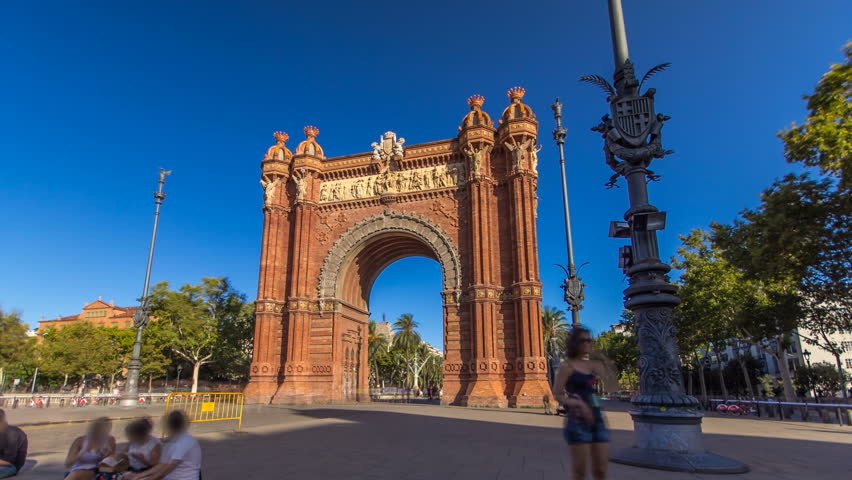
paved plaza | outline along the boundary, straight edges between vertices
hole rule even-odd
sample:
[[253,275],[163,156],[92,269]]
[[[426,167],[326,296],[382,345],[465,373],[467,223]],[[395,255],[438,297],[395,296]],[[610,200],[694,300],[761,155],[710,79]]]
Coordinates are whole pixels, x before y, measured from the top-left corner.
[[[499,479],[568,479],[568,463],[560,430],[562,418],[543,415],[540,410],[501,410],[398,404],[368,404],[303,407],[246,407],[243,433],[232,432],[233,422],[194,424],[191,430],[200,438],[204,454],[203,473],[205,480],[232,479],[456,479],[460,480]],[[849,478],[852,428],[814,423],[782,422],[777,420],[710,416],[703,423],[708,450],[745,461],[753,468],[750,474],[723,476],[734,479],[798,479]],[[25,426],[30,438],[30,457],[21,479],[62,479],[62,461],[69,443],[86,428],[82,423]],[[11,423],[21,424],[67,420],[80,421],[102,415],[123,419],[138,414],[160,415],[162,404],[137,410],[89,407],[82,409],[17,409],[7,411]],[[632,434],[626,404],[611,404],[607,414],[614,447],[629,446]],[[610,479],[691,479],[720,477],[645,470],[610,463]],[[126,420],[117,420],[115,432],[119,435]]]

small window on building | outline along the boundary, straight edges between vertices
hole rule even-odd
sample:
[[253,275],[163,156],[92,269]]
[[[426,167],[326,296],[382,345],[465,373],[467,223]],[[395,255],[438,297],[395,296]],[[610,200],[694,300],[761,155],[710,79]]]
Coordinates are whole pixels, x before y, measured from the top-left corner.
[[131,322],[129,321],[125,321],[125,328],[130,328],[131,324]]
[[852,358],[848,358],[844,360],[846,361],[845,362],[846,368],[852,368]]
[[842,343],[842,347],[845,352],[852,352],[852,341],[843,341]]
[[112,322],[111,326],[114,327],[118,327],[118,323],[116,322]]

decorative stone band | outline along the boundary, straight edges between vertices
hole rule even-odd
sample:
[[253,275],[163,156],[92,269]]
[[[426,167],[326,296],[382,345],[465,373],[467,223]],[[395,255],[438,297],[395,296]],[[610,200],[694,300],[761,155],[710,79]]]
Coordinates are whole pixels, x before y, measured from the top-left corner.
[[250,369],[252,376],[271,376],[269,377],[277,376],[280,370],[280,366],[265,362],[252,363]]
[[319,203],[327,203],[354,200],[375,197],[388,194],[398,194],[446,188],[455,188],[465,183],[465,167],[463,163],[450,164],[410,170],[398,171],[388,170],[380,174],[342,180],[328,181],[320,184]]
[[497,358],[483,359],[467,362],[444,362],[444,372],[448,373],[457,374],[473,373],[480,374],[517,372],[520,373],[539,373],[547,371],[546,360],[542,357],[525,357],[521,358],[517,358],[513,361],[502,360]]
[[277,314],[283,312],[285,308],[284,304],[280,302],[266,301],[262,300],[258,300],[256,303],[256,311],[258,314],[265,313],[273,313]]

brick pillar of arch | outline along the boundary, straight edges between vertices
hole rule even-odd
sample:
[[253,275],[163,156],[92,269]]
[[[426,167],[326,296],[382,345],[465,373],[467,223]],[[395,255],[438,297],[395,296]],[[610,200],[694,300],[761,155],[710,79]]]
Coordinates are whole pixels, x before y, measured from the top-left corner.
[[320,403],[332,400],[327,383],[332,381],[326,374],[325,364],[314,365],[310,355],[314,334],[319,327],[314,324],[323,324],[323,318],[317,315],[317,306],[312,289],[312,260],[315,246],[312,240],[315,231],[317,218],[317,204],[308,200],[297,203],[294,209],[291,239],[292,251],[290,268],[287,274],[289,289],[289,294],[284,308],[286,313],[286,344],[282,344],[283,356],[282,369],[284,377],[270,403],[277,404],[293,404]]
[[267,201],[263,208],[264,218],[257,300],[256,305],[253,358],[250,367],[251,379],[244,392],[247,399],[253,403],[268,403],[277,391],[281,376],[282,356],[281,346],[286,341],[285,312],[287,277],[291,228],[290,218],[291,210],[287,205],[287,195],[284,187],[289,177],[289,168],[284,162],[274,161],[263,161],[262,166],[265,178],[270,181],[276,181],[279,186],[274,196]]
[[[544,397],[552,399],[551,389],[547,379],[547,361],[544,353],[541,308],[541,284],[539,274],[536,221],[538,176],[536,170],[535,152],[538,126],[534,119],[528,117],[514,118],[508,116],[497,134],[502,148],[500,152],[507,175],[508,199],[511,236],[510,250],[513,265],[511,283],[515,336],[514,376],[508,398],[509,406],[541,406]],[[509,144],[522,147],[514,155],[506,148]]]

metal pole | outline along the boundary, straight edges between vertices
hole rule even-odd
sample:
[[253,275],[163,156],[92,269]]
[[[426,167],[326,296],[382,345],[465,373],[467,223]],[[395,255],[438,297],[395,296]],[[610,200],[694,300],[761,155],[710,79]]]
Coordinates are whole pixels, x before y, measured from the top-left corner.
[[39,367],[36,367],[34,373],[33,381],[32,384],[31,389],[31,393],[34,394],[35,389],[38,375]]
[[[609,0],[609,16],[615,67],[614,88],[600,76],[588,76],[580,78],[607,91],[611,110],[593,130],[601,133],[605,144],[606,163],[615,173],[607,185],[615,185],[619,177],[626,178],[629,207],[621,221],[610,222],[610,236],[630,240],[630,246],[620,248],[619,264],[629,279],[629,286],[624,291],[624,307],[632,311],[639,352],[638,360],[640,392],[631,399],[633,408],[630,413],[634,423],[634,446],[613,451],[610,460],[640,467],[696,473],[741,473],[749,470],[742,462],[707,453],[704,448],[698,399],[685,393],[674,325],[674,308],[680,303],[676,286],[670,283],[667,274],[672,268],[661,261],[657,240],[657,231],[665,228],[665,214],[649,203],[647,183],[660,178],[648,169],[653,160],[663,158],[671,152],[662,147],[661,132],[664,122],[670,118],[654,111],[655,91],[639,92],[640,85],[629,57],[621,1]],[[660,71],[669,66],[663,63],[653,70]]]
[[134,315],[134,322],[137,330],[131,358],[128,367],[128,375],[124,394],[119,402],[120,406],[138,406],[138,384],[141,367],[141,352],[143,331],[148,321],[150,305],[148,295],[150,278],[159,218],[160,208],[166,196],[163,190],[166,177],[172,173],[160,168],[158,191],[154,193],[155,203],[155,213],[142,297],[140,299],[140,305]]
[[562,105],[557,97],[555,103],[550,107],[553,109],[556,122],[556,129],[552,132],[558,147],[561,173],[562,191],[568,267],[566,272],[567,277],[562,287],[565,292],[564,300],[568,303],[572,318],[572,326],[576,327],[580,325],[580,310],[584,299],[582,279],[577,276],[577,270],[574,261],[572,236],[565,164],[564,147],[567,131],[562,125]]
[[629,57],[628,46],[624,18],[621,0],[609,0],[609,16],[612,41],[612,45],[616,71],[618,71]]

